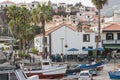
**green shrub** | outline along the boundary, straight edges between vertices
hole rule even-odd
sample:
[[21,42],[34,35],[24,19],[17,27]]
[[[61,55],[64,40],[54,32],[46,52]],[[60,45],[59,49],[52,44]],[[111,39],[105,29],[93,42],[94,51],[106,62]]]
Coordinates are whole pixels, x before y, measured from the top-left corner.
[[37,54],[39,52],[36,48],[32,48],[32,52],[35,54]]
[[19,53],[18,56],[22,58],[28,58],[30,55],[27,53]]

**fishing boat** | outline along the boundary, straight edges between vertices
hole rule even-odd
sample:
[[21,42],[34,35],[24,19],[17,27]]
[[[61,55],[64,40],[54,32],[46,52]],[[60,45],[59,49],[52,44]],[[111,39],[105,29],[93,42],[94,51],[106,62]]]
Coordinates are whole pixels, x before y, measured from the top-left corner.
[[39,77],[36,75],[28,77],[27,76],[24,72],[24,71],[19,68],[19,69],[13,66],[8,65],[10,66],[1,66],[0,64],[0,80],[39,80]]
[[96,63],[92,64],[80,64],[72,68],[68,69],[67,68],[66,75],[73,75],[80,72],[81,70],[85,70],[88,69],[86,70],[91,69],[101,70],[105,67],[103,65],[104,63],[105,62],[100,62],[98,63],[94,64]]
[[120,70],[116,71],[113,71],[115,72],[109,71],[108,73],[111,80],[120,80]]
[[51,61],[46,60],[42,60],[41,63],[42,68],[40,69],[33,69],[25,71],[24,72],[28,75],[26,76],[38,75],[40,79],[58,79],[63,78],[66,72],[67,66],[68,65],[54,65],[54,66],[49,62]]
[[79,66],[81,70],[82,68],[83,70],[86,69],[93,69],[94,68],[98,70],[102,70],[104,66],[103,67],[104,62],[102,61],[97,63],[91,64],[83,64]]

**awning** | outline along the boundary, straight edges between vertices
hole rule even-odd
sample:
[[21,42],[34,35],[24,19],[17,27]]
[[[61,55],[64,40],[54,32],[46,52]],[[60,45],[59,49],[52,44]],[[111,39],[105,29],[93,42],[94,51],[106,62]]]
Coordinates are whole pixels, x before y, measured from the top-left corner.
[[79,49],[73,48],[69,49],[66,51],[79,51]]
[[104,48],[93,49],[91,48],[86,48],[82,50],[85,51],[96,51],[96,50],[100,51],[104,51]]
[[117,49],[120,49],[120,46],[116,45],[117,46],[113,45],[106,45],[105,48]]

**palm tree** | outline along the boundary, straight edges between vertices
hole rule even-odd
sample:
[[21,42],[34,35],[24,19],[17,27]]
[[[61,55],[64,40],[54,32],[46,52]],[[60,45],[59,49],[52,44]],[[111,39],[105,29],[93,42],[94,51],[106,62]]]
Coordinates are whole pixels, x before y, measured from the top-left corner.
[[17,26],[17,18],[19,14],[19,8],[17,6],[13,5],[9,7],[7,13],[6,13],[9,19],[11,19],[10,24],[14,25],[12,26],[12,30],[16,39],[17,36],[17,31],[18,33],[17,29],[18,31]]
[[[92,0],[92,2],[96,7],[98,10],[98,37],[97,38],[96,49],[99,49],[98,48],[99,42],[101,38],[100,33],[101,28],[100,15],[100,10],[103,9],[104,5],[108,3],[108,0]],[[97,54],[97,50],[96,51],[96,55]],[[96,56],[96,57],[97,57],[98,56]]]
[[[10,28],[11,27],[13,34],[14,32],[15,38],[19,40],[19,49],[22,50],[22,49],[25,50],[26,48],[26,43],[32,39],[33,39],[33,30],[32,32],[33,27],[31,26],[30,25],[30,15],[31,17],[30,12],[27,8],[23,7],[10,6],[9,8],[8,6],[8,9],[7,14],[10,19],[9,24]],[[27,34],[26,32],[27,30]]]
[[[52,19],[52,14],[51,9],[52,9],[50,5],[48,5],[45,3],[41,4],[38,4],[37,8],[35,8],[37,9],[32,11],[33,13],[33,18],[35,26],[37,22],[38,26],[41,22],[42,33],[43,35],[43,53],[45,53],[45,43],[46,45],[45,40],[45,23],[50,20]],[[36,17],[36,15],[37,15],[37,16]]]

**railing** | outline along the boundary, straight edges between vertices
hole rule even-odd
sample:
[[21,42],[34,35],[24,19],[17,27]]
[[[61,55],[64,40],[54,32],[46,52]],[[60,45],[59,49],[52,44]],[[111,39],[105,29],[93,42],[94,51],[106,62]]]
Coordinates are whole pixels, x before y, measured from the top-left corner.
[[120,44],[120,40],[117,40],[117,44]]
[[105,44],[120,44],[120,40],[102,40],[102,43]]

